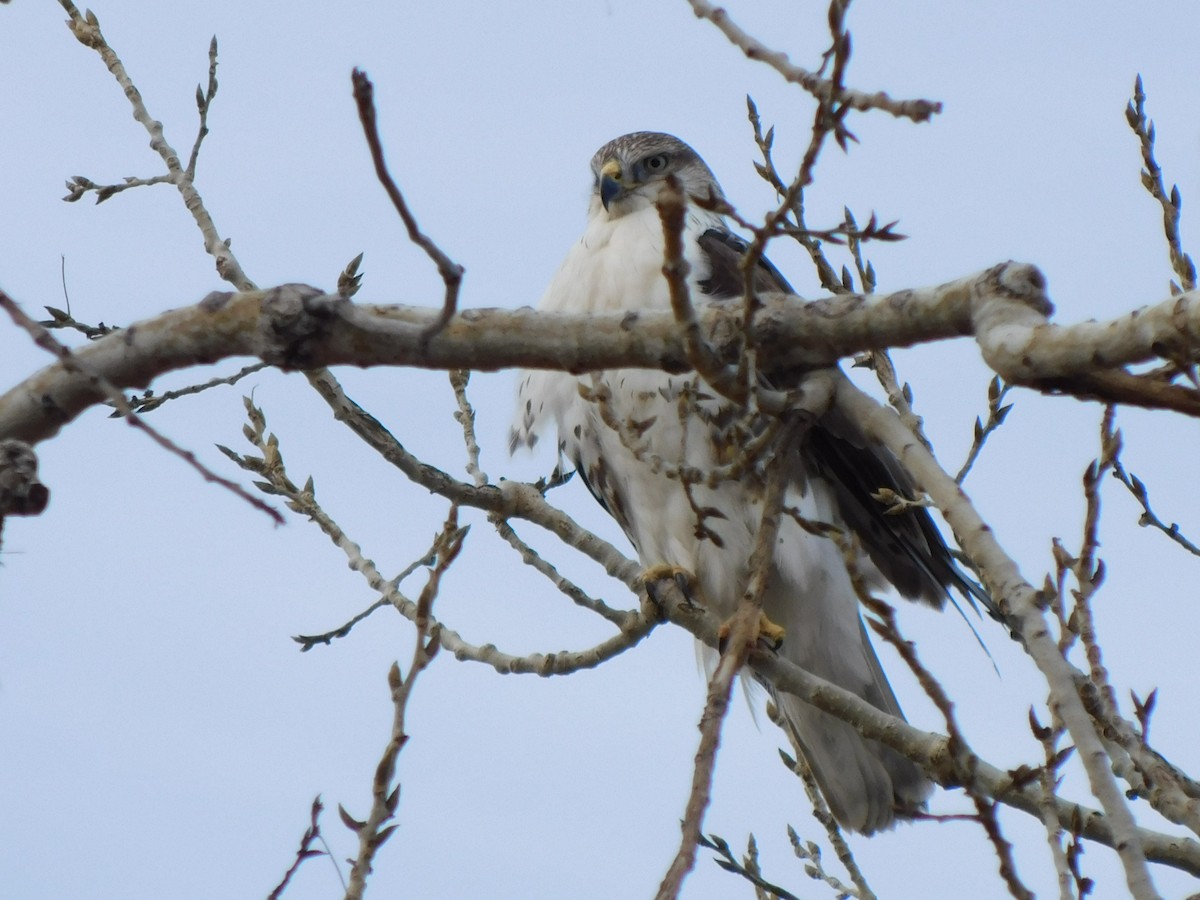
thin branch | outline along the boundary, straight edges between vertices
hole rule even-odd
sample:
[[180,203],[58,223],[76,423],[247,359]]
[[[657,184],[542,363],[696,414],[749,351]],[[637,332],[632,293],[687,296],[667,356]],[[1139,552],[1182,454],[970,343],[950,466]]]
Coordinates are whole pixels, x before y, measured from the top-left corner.
[[[772,569],[776,541],[788,480],[784,463],[785,455],[781,453],[776,465],[770,468],[762,505],[762,518],[754,548],[748,563],[749,581],[728,628],[728,637],[716,668],[709,681],[706,705],[699,724],[701,739],[695,757],[692,784],[681,825],[681,844],[656,894],[657,900],[673,900],[678,896],[685,878],[694,866],[696,847],[701,839],[704,814],[708,804],[722,725],[728,709],[734,679],[745,663],[763,625],[762,601]],[[789,447],[797,432],[795,425],[789,425],[780,435],[779,448]]]
[[[133,109],[133,116],[146,130],[150,137],[150,148],[158,153],[167,169],[167,175],[146,180],[148,184],[167,179],[174,184],[204,237],[205,251],[215,259],[218,274],[240,290],[253,290],[255,285],[245,274],[226,241],[220,235],[189,173],[181,164],[178,154],[166,139],[161,122],[149,113],[138,90],[129,76],[120,58],[103,36],[96,16],[90,9],[82,15],[71,0],[58,0],[68,15],[68,26],[79,41],[97,52],[122,89]],[[214,72],[215,47],[210,43],[210,73]],[[215,94],[215,79],[212,83]]]
[[1121,482],[1134,497],[1142,508],[1143,512],[1139,520],[1139,526],[1156,528],[1188,552],[1196,556],[1200,556],[1200,548],[1181,533],[1179,523],[1172,522],[1169,526],[1155,513],[1150,504],[1147,486],[1138,477],[1128,472],[1120,460],[1120,446],[1111,461],[1112,476]]
[[458,296],[465,268],[450,259],[429,237],[422,233],[401,192],[388,171],[378,130],[372,83],[363,71],[355,69],[352,74],[354,96],[377,176],[405,225],[410,240],[424,251],[435,264],[445,286],[445,293],[441,313],[423,332],[422,337],[426,342],[446,326],[457,310]]
[[1196,271],[1194,263],[1182,247],[1179,230],[1181,206],[1181,196],[1177,185],[1173,185],[1170,194],[1165,189],[1161,169],[1154,155],[1155,126],[1145,115],[1145,95],[1142,78],[1138,73],[1135,82],[1134,95],[1126,110],[1127,122],[1139,140],[1144,166],[1141,176],[1143,186],[1162,208],[1164,233],[1167,243],[1171,265],[1179,280],[1179,285],[1172,283],[1172,293],[1193,290],[1196,286]]
[[787,831],[795,856],[806,863],[806,873],[812,878],[826,884],[838,894],[839,900],[843,897],[853,897],[859,900],[876,900],[876,895],[866,886],[856,865],[850,869],[852,875],[858,874],[853,888],[844,884],[841,880],[825,871],[821,858],[821,848],[813,841],[802,842],[796,830],[789,825]]
[[757,847],[752,834],[749,838],[746,858],[744,862],[738,860],[725,840],[716,834],[706,836],[700,835],[699,846],[717,853],[716,864],[726,871],[736,874],[756,887],[768,892],[775,900],[801,900],[798,896],[767,880],[763,877],[757,861]]
[[974,426],[973,442],[966,459],[955,477],[955,481],[961,485],[972,468],[990,435],[1002,425],[1012,408],[1012,404],[1002,405],[1005,397],[1012,386],[1003,382],[999,377],[993,377],[988,386],[988,419],[985,425],[977,416]]
[[235,384],[243,378],[267,368],[267,364],[259,362],[249,365],[228,376],[217,377],[205,382],[157,394],[150,390],[139,396],[135,395],[128,398],[131,408],[140,413],[146,413],[158,408],[165,403],[183,396],[198,394],[215,387]]
[[[492,512],[488,518],[500,536],[520,555],[522,562],[545,577],[576,604],[601,616],[623,630],[633,624],[637,617],[636,613],[611,608],[602,601],[589,595],[573,582],[565,577],[549,562],[543,558],[519,536],[504,517]],[[478,488],[489,485],[488,477],[479,464],[480,450],[475,432],[475,411],[466,394],[470,374],[469,370],[450,370],[450,379],[458,407],[454,417],[461,425],[468,458],[466,469]]]
[[[367,618],[379,609],[394,605],[392,598],[385,595],[336,629],[317,635],[295,635],[292,639],[301,645],[301,652],[306,652],[319,645],[330,645],[333,640],[347,637],[354,626]],[[418,568],[431,566],[436,563],[436,537],[435,546],[431,546],[425,555],[415,560],[389,583],[396,589]],[[365,574],[365,568],[358,570]]]
[[785,53],[771,50],[734,23],[725,10],[702,0],[688,0],[696,16],[711,22],[737,47],[750,59],[767,64],[788,81],[799,85],[819,100],[834,100],[856,110],[882,109],[894,116],[908,118],[917,122],[926,121],[941,110],[941,103],[925,100],[895,100],[883,91],[869,94],[842,88],[835,90],[834,81],[827,80],[792,63]]
[[417,678],[437,654],[439,647],[438,635],[430,631],[430,611],[444,573],[459,555],[467,529],[458,526],[456,506],[452,505],[435,546],[438,559],[418,600],[414,649],[407,676],[402,677],[397,663],[392,664],[388,676],[394,710],[391,733],[376,769],[372,787],[372,806],[366,821],[355,820],[339,805],[342,820],[359,838],[359,852],[352,865],[344,900],[361,900],[375,855],[399,825],[387,823],[394,818],[400,795],[400,785],[393,786],[399,753],[407,742],[406,719],[407,705]]
[[281,880],[268,896],[268,900],[279,900],[295,874],[306,860],[315,856],[325,855],[325,851],[312,849],[312,844],[321,838],[319,822],[319,817],[324,808],[319,795],[313,799],[310,811],[310,824],[304,833],[293,863],[285,873]]
[[[972,772],[973,789],[1006,805],[1040,819],[1046,798],[1039,786],[974,756],[963,765],[948,764],[947,737],[924,731],[882,711],[856,695],[806,671],[772,651],[756,647],[751,650],[748,663],[757,678],[781,691],[789,693],[850,724],[864,736],[886,745],[919,764],[940,785],[961,788],[960,772]],[[718,617],[690,601],[679,587],[669,579],[657,583],[656,604],[667,620],[687,630],[704,644],[715,649],[720,643],[721,623]],[[1200,877],[1200,841],[1135,826],[1134,831],[1147,859]],[[1121,849],[1127,833],[1115,829],[1111,820],[1095,809],[1055,797],[1053,802],[1059,821],[1068,827],[1078,822],[1080,835],[1110,848]]]
[[[478,488],[458,481],[411,456],[382,426],[347,398],[329,372],[309,376],[319,393],[337,407],[339,417],[412,480],[458,505],[479,508],[502,517],[528,518],[557,534],[563,541],[599,561],[610,574],[637,590],[641,568],[546,502],[534,486],[503,481],[501,490],[491,487]],[[301,488],[288,477],[276,436],[267,434],[265,415],[249,399],[245,401],[250,424],[243,433],[263,456],[243,456],[223,446],[218,448],[239,466],[266,479],[255,484],[263,491],[285,497],[289,508],[313,521],[347,557],[349,568],[360,574],[381,599],[339,628],[321,635],[296,637],[304,650],[333,641],[386,602],[411,621],[417,621],[419,606],[400,592],[399,583],[429,556],[418,559],[398,577],[388,580],[318,503],[311,477]],[[456,632],[430,616],[430,634],[437,636],[442,647],[460,660],[484,663],[504,674],[564,675],[595,667],[636,645],[655,628],[662,618],[650,607],[640,613],[614,611],[596,601],[596,612],[619,626],[621,633],[584,650],[516,655],[505,653],[491,644],[479,646],[468,642]]]
[[454,415],[455,419],[462,426],[464,442],[467,452],[466,470],[479,488],[486,485],[490,482],[487,475],[480,467],[480,449],[475,431],[475,411],[466,394],[466,390],[470,377],[470,370],[456,369],[449,372],[449,379],[454,392],[458,408]]
[[218,88],[216,74],[218,51],[217,39],[215,34],[210,41],[209,54],[209,63],[207,91],[197,85],[196,100],[199,117],[199,123],[197,135],[189,159],[186,169],[186,175],[189,181],[194,181],[200,149],[204,139],[209,133],[207,122],[209,112]]
[[42,320],[38,323],[48,329],[72,329],[82,334],[91,341],[107,335],[114,331],[119,330],[119,326],[109,326],[101,322],[95,326],[79,322],[70,314],[68,298],[67,304],[69,308],[65,311],[49,306],[44,307],[51,317],[47,320]]
[[1064,828],[1057,818],[1053,801],[1057,794],[1059,768],[1073,751],[1072,747],[1060,752],[1058,745],[1064,731],[1061,723],[1056,722],[1053,727],[1044,726],[1037,720],[1033,707],[1029,709],[1029,720],[1031,731],[1043,748],[1045,763],[1039,770],[1044,799],[1042,814],[1059,886],[1060,900],[1073,900],[1071,889],[1072,878],[1070,863],[1063,845]]
[[66,182],[67,194],[61,199],[67,202],[76,202],[90,192],[95,192],[97,205],[129,189],[160,184],[170,184],[176,182],[171,174],[161,174],[150,178],[126,177],[118,184],[99,184],[84,176],[78,175],[68,178]]
[[[812,771],[804,757],[795,729],[788,728],[777,707],[769,703],[768,708],[772,720],[783,732],[791,742],[796,755],[790,756],[781,750],[780,755],[784,765],[800,777],[811,806],[813,816],[825,831],[827,840],[855,886],[853,893],[861,900],[876,900],[876,895],[870,887],[836,819],[831,812]],[[798,857],[807,859],[811,854],[802,852],[798,833],[789,825],[788,834]],[[810,841],[807,848],[816,849],[817,845]]]
[[685,225],[687,201],[676,179],[672,176],[667,182],[655,203],[659,213],[664,237],[664,260],[662,271],[668,285],[671,307],[676,319],[683,329],[684,343],[690,365],[717,392],[739,403],[745,400],[744,384],[732,378],[731,369],[720,365],[706,343],[691,300],[688,282],[691,267],[684,254],[683,235]]
[[1141,838],[1126,798],[1113,777],[1105,747],[1077,691],[1075,680],[1078,671],[1061,655],[1047,628],[1039,605],[1037,591],[1022,577],[1015,562],[1006,554],[957,483],[944,472],[928,452],[897,419],[848,382],[839,388],[837,406],[863,428],[866,436],[892,451],[918,483],[934,500],[957,536],[963,549],[977,565],[990,592],[1022,638],[1028,652],[1048,682],[1052,708],[1061,719],[1074,741],[1092,790],[1110,822],[1131,894],[1140,900],[1157,897]]
[[976,819],[983,828],[995,852],[998,863],[998,873],[1012,896],[1018,900],[1033,900],[1034,895],[1022,882],[1017,872],[1011,844],[1003,835],[997,818],[995,801],[973,789],[975,778],[970,769],[971,760],[978,758],[969,748],[953,710],[953,705],[941,684],[918,658],[915,645],[900,636],[893,607],[865,593],[860,579],[856,579],[856,589],[862,590],[860,597],[868,608],[878,619],[867,619],[872,629],[894,647],[917,678],[924,691],[941,713],[947,729],[947,753],[954,764],[962,766],[962,782],[976,810]]
[[283,523],[283,517],[278,512],[234,482],[218,475],[198,459],[193,452],[181,447],[152,426],[136,413],[122,392],[99,372],[60,342],[46,329],[25,313],[12,298],[0,289],[0,308],[4,309],[18,326],[24,329],[38,346],[55,356],[64,370],[87,382],[91,389],[108,400],[121,414],[131,426],[143,432],[162,448],[181,459],[196,471],[205,481],[220,486],[269,516],[278,525]]
[[576,584],[561,574],[555,566],[541,556],[521,538],[507,521],[493,513],[493,523],[498,533],[521,556],[521,561],[543,575],[560,591],[577,605],[601,616],[623,631],[635,627],[639,620],[639,612],[613,608],[600,599],[591,596]]

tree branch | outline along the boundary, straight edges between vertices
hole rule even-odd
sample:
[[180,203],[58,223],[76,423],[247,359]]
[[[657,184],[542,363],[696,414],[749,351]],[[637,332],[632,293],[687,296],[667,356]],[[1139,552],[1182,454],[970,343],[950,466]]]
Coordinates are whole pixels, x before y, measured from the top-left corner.
[[[304,285],[285,285],[265,291],[211,294],[197,305],[169,311],[87,344],[72,353],[87,368],[117,387],[143,387],[165,372],[236,356],[252,356],[284,368],[393,365],[491,370],[516,366],[581,371],[634,366],[682,372],[690,368],[681,326],[665,311],[588,316],[530,310],[469,309],[453,317],[444,330],[426,341],[423,336],[441,313],[427,308],[406,306],[360,306]],[[1104,399],[1109,388],[1102,378],[1087,376],[1098,367],[1144,362],[1191,346],[1200,329],[1200,293],[1190,292],[1109,322],[1051,326],[1044,319],[1050,309],[1037,268],[1009,262],[941,286],[879,295],[847,295],[803,303],[783,295],[770,296],[755,321],[752,337],[764,372],[789,368],[820,368],[857,352],[975,334],[987,361],[1006,381]],[[53,436],[63,425],[106,396],[93,381],[59,362],[27,379],[0,397],[0,436],[35,442]],[[723,359],[739,347],[740,309],[714,302],[698,312],[710,346]],[[1186,400],[1171,407],[1200,416],[1200,398],[1187,389],[1166,384]],[[1132,394],[1125,385],[1120,401],[1150,406],[1163,405],[1161,396]]]

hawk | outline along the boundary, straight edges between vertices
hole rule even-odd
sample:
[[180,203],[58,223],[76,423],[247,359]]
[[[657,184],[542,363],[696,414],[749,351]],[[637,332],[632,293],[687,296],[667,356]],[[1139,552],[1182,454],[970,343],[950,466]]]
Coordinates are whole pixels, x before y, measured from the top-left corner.
[[[859,568],[875,584],[890,583],[904,596],[942,608],[951,587],[986,600],[986,595],[958,571],[936,527],[923,508],[888,517],[871,494],[885,487],[909,497],[914,486],[889,451],[869,444],[854,424],[829,411],[802,431],[792,447],[772,450],[754,466],[729,465],[766,428],[691,374],[631,369],[579,376],[551,371],[522,372],[509,450],[533,446],[546,428],[556,427],[560,455],[568,458],[594,497],[621,526],[646,568],[677,567],[691,574],[692,599],[725,617],[732,615],[749,579],[748,564],[762,518],[766,464],[788,466],[785,506],[800,512],[782,517],[763,601],[764,614],[785,631],[779,652],[797,665],[858,695],[882,711],[903,715],[869,640],[843,553],[834,540],[803,528],[803,522],[823,522],[856,534],[865,553]],[[724,195],[710,168],[690,146],[670,134],[637,131],[606,143],[591,159],[593,183],[585,232],[569,253],[540,301],[539,309],[582,313],[671,308],[668,283],[663,273],[665,237],[656,200],[669,182],[687,198],[683,245],[692,297],[736,303],[744,288],[739,264],[748,247],[712,208]],[[773,691],[773,697],[839,823],[851,830],[871,834],[923,808],[933,786],[913,762],[794,696]],[[753,275],[755,292],[794,292],[773,265],[761,258]],[[719,474],[713,478],[685,477],[694,472]]]

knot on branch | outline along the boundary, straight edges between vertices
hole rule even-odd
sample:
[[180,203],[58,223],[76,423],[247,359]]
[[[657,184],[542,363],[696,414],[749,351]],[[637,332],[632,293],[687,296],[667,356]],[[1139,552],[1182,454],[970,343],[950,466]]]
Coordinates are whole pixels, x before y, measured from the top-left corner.
[[995,297],[1004,298],[1018,302],[1044,317],[1048,317],[1053,314],[1054,308],[1046,293],[1047,282],[1044,276],[1036,266],[1009,261],[998,265],[989,270],[984,280],[985,290]]
[[1009,261],[991,268],[971,286],[970,305],[975,334],[980,338],[990,329],[1005,326],[1033,327],[1044,324],[1055,308],[1046,294],[1046,278],[1036,266]]
[[6,515],[36,515],[44,511],[48,503],[49,489],[37,480],[37,458],[32,448],[23,441],[8,439],[0,442],[0,521]]
[[984,358],[993,369],[1008,381],[1022,383],[1030,376],[1033,365],[1031,351],[1038,329],[1047,324],[1047,318],[1053,311],[1053,306],[1045,292],[1046,280],[1035,266],[1010,261],[992,268],[970,289],[970,309],[973,331]]
[[299,283],[289,283],[267,290],[262,300],[259,336],[261,346],[261,360],[284,369],[303,369],[313,366],[314,346],[327,336],[330,324],[339,317],[339,309],[348,301],[344,298],[326,293],[315,287]]

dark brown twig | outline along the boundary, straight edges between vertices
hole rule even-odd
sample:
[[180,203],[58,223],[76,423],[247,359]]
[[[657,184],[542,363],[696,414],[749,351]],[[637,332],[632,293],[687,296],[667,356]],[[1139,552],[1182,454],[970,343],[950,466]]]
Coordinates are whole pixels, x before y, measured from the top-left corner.
[[[313,841],[322,840],[319,823],[319,817],[324,808],[319,795],[313,799],[310,811],[310,824],[304,833],[294,861],[279,883],[268,896],[268,900],[278,900],[283,894],[291,880],[301,866],[307,859],[317,856],[325,855],[327,851],[312,849]],[[340,878],[340,869],[337,869]]]
[[422,233],[401,192],[388,170],[379,133],[373,95],[373,84],[362,70],[355,69],[352,74],[354,96],[377,176],[405,225],[410,240],[424,251],[435,264],[445,285],[445,294],[442,311],[436,321],[426,328],[422,336],[426,342],[446,326],[457,310],[458,296],[465,268],[450,259],[429,237]]
[[713,861],[725,871],[738,875],[756,887],[759,896],[769,896],[778,900],[801,900],[798,896],[764,878],[758,864],[757,846],[752,834],[749,838],[746,857],[742,862],[737,859],[726,840],[715,834],[707,836],[701,835],[698,845],[719,854]]

